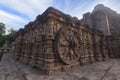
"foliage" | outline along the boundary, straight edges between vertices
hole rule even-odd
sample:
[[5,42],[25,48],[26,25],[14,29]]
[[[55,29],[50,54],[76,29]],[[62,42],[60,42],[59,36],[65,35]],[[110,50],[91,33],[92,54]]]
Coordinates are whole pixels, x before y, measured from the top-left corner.
[[0,23],[0,35],[5,34],[5,24],[4,23]]
[[6,36],[5,33],[5,24],[4,23],[0,23],[0,48],[3,47],[7,47],[13,42],[14,42],[16,34],[17,31],[12,28],[7,31],[9,32]]
[[1,48],[4,44],[6,39],[6,36],[4,35],[0,35],[0,46]]
[[11,28],[8,32],[10,33],[6,35],[6,39],[8,42],[8,44],[12,44],[10,43],[14,42],[16,34],[17,31],[12,28],[12,30]]
[[4,23],[0,23],[0,47],[2,47],[4,45],[5,41],[5,36],[2,34],[5,34],[5,24]]

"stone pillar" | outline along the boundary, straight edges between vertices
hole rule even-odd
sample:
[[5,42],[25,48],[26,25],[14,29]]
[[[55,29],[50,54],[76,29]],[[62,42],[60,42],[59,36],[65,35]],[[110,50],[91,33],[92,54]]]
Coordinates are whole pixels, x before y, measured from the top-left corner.
[[23,44],[23,30],[21,28],[17,33],[16,39],[15,42],[15,53],[14,54],[15,60],[19,60],[21,57]]
[[28,43],[27,45],[26,43],[26,49],[24,54],[24,58],[23,62],[26,64],[30,64],[29,63],[31,59],[32,50],[33,44],[32,43]]
[[29,63],[32,67],[37,67],[38,55],[40,51],[39,49],[42,48],[38,45],[40,45],[38,41],[34,39],[33,38],[34,42],[32,48],[31,59]]
[[101,41],[101,36],[99,32],[96,32],[94,36],[95,39],[94,44],[94,52],[96,61],[102,61],[102,57],[101,53],[102,51],[101,50],[101,46],[100,39]]

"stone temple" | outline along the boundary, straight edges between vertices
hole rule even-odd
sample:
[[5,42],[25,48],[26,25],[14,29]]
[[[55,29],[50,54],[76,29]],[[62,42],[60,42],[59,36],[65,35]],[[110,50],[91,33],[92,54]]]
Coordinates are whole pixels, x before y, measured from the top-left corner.
[[120,14],[119,14],[113,10],[109,8],[104,6],[103,4],[98,4],[100,5],[97,5],[91,13],[89,12],[83,15],[83,19],[82,20],[92,28],[94,28],[100,30],[107,36],[109,36],[109,42],[110,40],[109,45],[109,53],[110,57],[120,57]]
[[109,8],[108,8],[103,5],[97,5],[93,11],[91,12],[93,13],[87,13],[83,15],[83,19],[79,20],[75,17],[71,17],[71,16],[60,11],[54,8],[50,7],[42,14],[37,16],[35,20],[34,21],[27,24],[23,29],[19,29],[16,36],[15,45],[15,51],[14,56],[15,60],[17,60],[30,65],[30,66],[38,68],[39,69],[41,74],[45,74],[47,75],[59,72],[66,71],[70,70],[78,66],[89,63],[92,63],[96,61],[103,61],[109,58],[110,57],[120,57],[120,36],[119,38],[120,29],[119,25],[120,15],[118,14],[114,11]]

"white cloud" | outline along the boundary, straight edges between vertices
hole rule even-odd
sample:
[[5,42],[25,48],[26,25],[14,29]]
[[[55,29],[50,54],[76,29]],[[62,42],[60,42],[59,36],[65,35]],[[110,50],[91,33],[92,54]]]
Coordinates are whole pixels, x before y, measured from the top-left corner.
[[120,12],[119,0],[108,0],[105,2],[103,2],[104,5],[111,8],[112,9],[118,12],[119,14]]
[[1,10],[0,11],[0,22],[2,22],[6,24],[7,29],[13,27],[15,29],[19,29],[20,27],[24,27],[24,25],[25,25],[29,22],[35,19],[37,15],[42,13],[44,9],[45,10],[49,5],[52,5],[52,1],[54,0],[0,0],[0,4],[4,5],[14,10],[19,13],[24,14],[22,15],[27,15],[27,18],[28,16],[30,20],[29,21],[17,14],[10,14],[12,13],[7,11]]
[[[71,14],[70,15],[78,17],[80,19],[81,19],[83,14],[87,12],[92,12],[92,11],[97,4],[103,4],[108,7],[109,7],[114,10],[118,12],[120,12],[120,6],[115,4],[120,0],[93,0],[92,2],[88,3],[87,2],[87,1],[83,3],[79,3],[79,5],[76,5],[76,7],[72,9],[67,10],[67,13]],[[66,1],[66,3],[68,7],[68,3]],[[69,4],[69,6],[70,6],[70,5]],[[67,7],[67,9],[68,9],[68,8]]]
[[[28,16],[30,20],[29,21],[17,14],[15,15],[16,14],[11,14],[11,12],[7,12],[2,10],[0,10],[0,22],[4,22],[7,26],[7,28],[12,28],[10,27],[15,26],[15,29],[19,29],[20,27],[24,27],[24,25],[31,21],[35,19],[37,15],[43,13],[45,9],[46,9],[50,6],[54,6],[59,9],[66,13],[66,14],[70,14],[71,16],[75,16],[79,18],[80,19],[81,19],[83,14],[89,11],[92,11],[94,7],[98,4],[104,4],[106,6],[110,7],[115,10],[119,10],[120,11],[119,6],[118,8],[119,4],[117,7],[116,2],[118,0],[94,0],[89,3],[87,1],[82,0],[78,0],[77,6],[72,0],[63,0],[65,1],[61,0],[0,0],[0,4],[4,5],[14,10],[19,13],[22,13],[23,15],[27,15],[27,18]],[[88,0],[89,1],[91,0]]]
[[[11,14],[7,13],[7,12],[0,10],[0,22],[4,22],[2,23],[6,24],[6,29],[14,28],[15,29],[19,29],[19,28],[24,26],[24,24],[26,24],[28,21],[18,16]],[[23,25],[21,25],[22,23]]]
[[26,0],[25,2],[26,4],[31,6],[36,12],[43,10],[45,10],[48,6],[52,5],[53,1],[54,0],[30,0],[32,1]]
[[[78,17],[80,19],[81,19],[83,14],[87,12],[92,11],[94,7],[97,3],[97,1],[92,2],[91,4],[86,2],[83,3],[79,2],[78,5],[76,5],[73,9],[69,9],[65,12],[67,13],[71,14],[70,15]],[[67,0],[66,2],[67,6],[69,6],[71,5],[68,5]],[[68,7],[68,8],[69,8],[70,7]]]
[[2,10],[0,10],[0,20],[6,22],[19,21],[25,23],[23,22],[27,22],[25,20],[18,16],[11,14],[8,13]]
[[1,4],[6,5],[10,8],[14,9],[14,10],[24,14],[29,14],[30,19],[31,18],[33,17],[31,15],[30,17],[30,13],[32,15],[36,13],[30,8],[32,7],[28,6],[23,2],[21,1],[23,0],[1,0],[0,2]]
[[50,6],[53,0],[0,0],[0,3],[4,5],[6,5],[11,8],[21,13],[28,15],[29,18],[32,19],[36,16],[35,15],[41,14],[37,12],[40,12],[40,10],[45,9],[49,4]]

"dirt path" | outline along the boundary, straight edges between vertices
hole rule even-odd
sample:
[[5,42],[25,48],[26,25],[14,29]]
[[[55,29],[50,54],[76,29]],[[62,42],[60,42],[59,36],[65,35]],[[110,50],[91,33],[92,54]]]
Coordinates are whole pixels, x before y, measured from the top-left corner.
[[108,59],[107,61],[101,62],[96,62],[92,64],[87,64],[83,66],[81,66],[78,68],[68,72],[63,72],[56,74],[47,76],[39,74],[40,71],[35,69],[32,69],[29,65],[25,65],[19,62],[14,61],[14,60],[11,54],[5,53],[7,54],[4,54],[1,62],[0,63],[0,80],[120,80],[120,59]]
[[3,57],[0,63],[0,80],[27,80],[24,76],[24,75],[19,68],[16,63],[12,58],[12,55],[11,54],[5,53],[3,56]]

